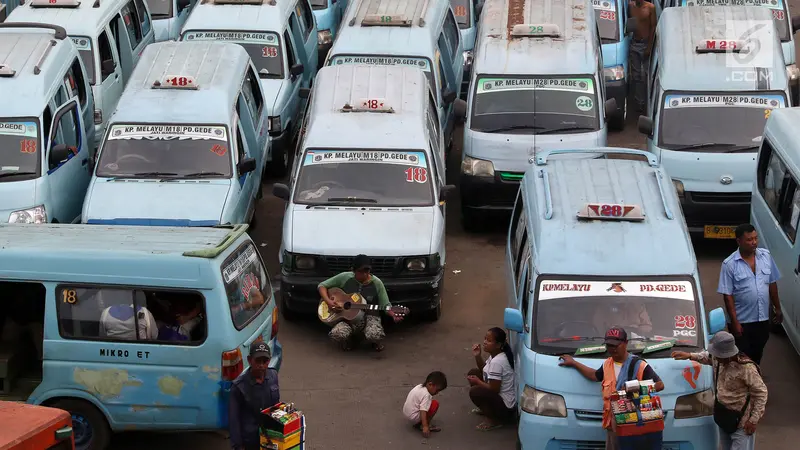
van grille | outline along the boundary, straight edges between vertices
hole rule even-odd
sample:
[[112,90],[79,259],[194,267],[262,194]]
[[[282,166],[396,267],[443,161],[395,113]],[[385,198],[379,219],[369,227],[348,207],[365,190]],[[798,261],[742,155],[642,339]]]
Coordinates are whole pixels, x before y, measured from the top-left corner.
[[[385,276],[391,276],[395,271],[397,264],[397,257],[371,257],[372,273],[378,277]],[[352,270],[351,266],[354,257],[350,256],[322,256],[326,264],[329,274],[332,275]]]
[[692,201],[700,203],[749,203],[751,200],[751,193],[745,192],[724,193],[718,192],[692,192],[690,193]]

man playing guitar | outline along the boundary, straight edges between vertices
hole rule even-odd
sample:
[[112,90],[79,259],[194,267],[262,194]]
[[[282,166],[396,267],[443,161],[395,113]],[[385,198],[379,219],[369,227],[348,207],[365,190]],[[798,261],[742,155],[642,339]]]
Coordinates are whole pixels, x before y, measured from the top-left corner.
[[[358,255],[354,258],[351,272],[344,272],[324,281],[318,285],[318,290],[322,299],[333,312],[341,311],[341,307],[330,298],[328,289],[339,288],[348,294],[359,293],[367,304],[377,304],[384,309],[391,306],[384,284],[378,277],[371,274],[371,260],[365,255]],[[339,343],[345,351],[352,349],[352,339],[355,332],[362,332],[367,341],[371,342],[373,347],[377,351],[381,351],[385,348],[382,342],[385,336],[384,330],[379,316],[367,314],[349,323],[345,322],[338,322],[331,330],[329,334],[330,338]],[[395,314],[391,309],[385,312],[397,322],[402,321],[402,316]]]

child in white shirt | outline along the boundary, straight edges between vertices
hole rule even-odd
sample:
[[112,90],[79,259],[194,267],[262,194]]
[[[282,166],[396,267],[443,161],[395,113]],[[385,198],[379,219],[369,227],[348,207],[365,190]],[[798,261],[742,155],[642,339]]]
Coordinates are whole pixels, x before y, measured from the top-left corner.
[[403,415],[412,423],[415,428],[420,429],[425,437],[429,437],[431,432],[437,432],[442,430],[440,428],[431,425],[431,420],[438,410],[439,404],[437,400],[433,400],[432,397],[447,388],[447,381],[445,376],[442,372],[436,371],[429,374],[424,383],[416,386],[409,392],[403,408]]

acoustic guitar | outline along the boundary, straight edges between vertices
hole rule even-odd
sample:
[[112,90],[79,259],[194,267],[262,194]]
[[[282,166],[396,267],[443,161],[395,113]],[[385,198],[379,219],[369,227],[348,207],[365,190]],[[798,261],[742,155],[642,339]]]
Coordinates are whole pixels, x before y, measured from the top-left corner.
[[328,290],[328,295],[334,303],[342,308],[339,312],[332,311],[323,299],[318,306],[318,317],[323,323],[333,326],[342,321],[350,322],[358,319],[362,319],[365,311],[373,312],[380,311],[392,311],[395,315],[404,316],[409,313],[409,309],[401,306],[395,306],[383,307],[376,305],[371,305],[366,303],[361,295],[357,293],[349,294],[338,288],[333,288]]

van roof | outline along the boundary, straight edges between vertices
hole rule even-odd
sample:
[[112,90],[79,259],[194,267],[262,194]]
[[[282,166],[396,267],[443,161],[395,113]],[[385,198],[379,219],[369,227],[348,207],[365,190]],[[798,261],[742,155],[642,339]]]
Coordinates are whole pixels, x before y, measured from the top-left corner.
[[[526,211],[535,241],[533,249],[537,271],[542,274],[573,275],[579,274],[633,276],[643,275],[692,274],[696,271],[695,255],[684,222],[680,205],[669,177],[654,157],[650,156],[650,163],[634,159],[578,159],[554,158],[541,165],[538,154],[536,163],[528,168],[522,182]],[[639,205],[645,216],[644,221],[582,220],[576,214],[588,203]],[[614,148],[599,148],[592,151],[613,153],[627,150]],[[637,155],[645,152],[633,150]]]
[[34,6],[30,0],[11,11],[5,22],[24,22],[47,23],[58,25],[64,27],[69,35],[83,35],[94,39],[101,29],[109,23],[113,14],[120,10],[128,0],[80,0],[78,6],[72,6],[73,0],[57,0],[65,4],[56,4],[41,6]]
[[[238,97],[240,88],[250,61],[249,55],[240,45],[213,41],[181,42],[167,41],[147,46],[131,76],[112,119],[116,123],[173,123],[228,124]],[[163,83],[167,76],[180,76],[193,77],[197,86],[197,90],[183,89],[160,89],[152,87],[156,81]]]
[[[597,60],[600,42],[597,36],[595,15],[591,0],[487,0],[480,15],[479,36],[476,44],[475,71],[479,73],[496,74],[590,74],[597,71]],[[560,36],[554,37],[523,37],[512,34],[513,27],[526,25],[555,25]]]
[[800,167],[800,155],[795,149],[799,133],[797,125],[800,121],[800,108],[796,107],[791,108],[782,108],[774,109],[766,122],[764,135],[770,138],[770,143],[772,147],[779,150],[787,156],[784,160],[790,167],[795,174]]
[[24,29],[0,28],[0,66],[6,66],[0,72],[10,70],[15,73],[12,77],[0,75],[0,98],[12,100],[3,102],[2,115],[8,117],[28,116],[39,117],[50,99],[62,82],[63,69],[72,64],[78,52],[72,41],[64,36],[59,39],[58,31],[41,29],[29,28]]
[[[311,102],[310,118],[304,148],[358,148],[427,149],[426,108],[430,93],[426,76],[420,69],[401,66],[357,66],[341,65],[321,68],[317,75]],[[343,107],[349,104],[357,109],[364,99],[378,99],[394,112],[342,112]]]
[[[438,25],[443,22],[446,13],[450,7],[449,2],[437,2],[429,0],[353,0],[347,9],[330,55],[363,54],[431,57],[435,51],[435,43],[438,38]],[[385,23],[375,25],[380,17],[389,17],[399,24]]]
[[[738,40],[751,30],[766,22],[772,23],[773,19],[769,9],[743,6],[706,6],[696,7],[665,8],[657,25],[657,43],[660,56],[659,82],[664,90],[730,91],[787,90],[787,80],[781,44],[773,25],[757,31],[762,47],[771,52],[770,59],[772,66],[763,68],[734,66],[726,63],[732,53],[697,53],[698,45],[709,40]],[[744,70],[752,72],[753,76],[732,76],[733,71],[740,72]],[[756,74],[756,70],[769,71],[769,76]],[[686,77],[687,72],[697,76]]]
[[219,0],[201,0],[193,9],[180,33],[191,30],[231,30],[254,31],[272,31],[280,34],[284,31],[297,0],[262,0],[260,4],[239,4],[225,3]]

